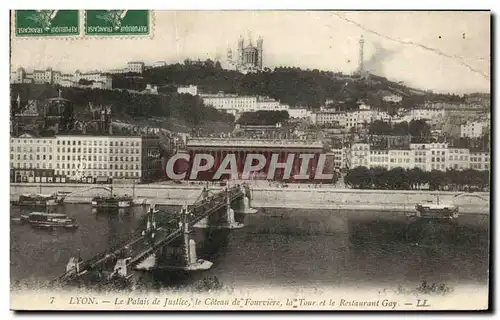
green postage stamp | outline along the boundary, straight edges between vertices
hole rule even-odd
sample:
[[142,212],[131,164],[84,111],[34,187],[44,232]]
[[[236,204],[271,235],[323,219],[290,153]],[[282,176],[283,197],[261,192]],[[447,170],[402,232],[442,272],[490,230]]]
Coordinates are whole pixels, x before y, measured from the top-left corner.
[[45,36],[59,36],[78,35],[80,34],[79,21],[79,10],[15,10],[15,32],[16,36],[28,37]]
[[85,35],[147,35],[150,31],[150,18],[148,10],[86,10],[85,21]]

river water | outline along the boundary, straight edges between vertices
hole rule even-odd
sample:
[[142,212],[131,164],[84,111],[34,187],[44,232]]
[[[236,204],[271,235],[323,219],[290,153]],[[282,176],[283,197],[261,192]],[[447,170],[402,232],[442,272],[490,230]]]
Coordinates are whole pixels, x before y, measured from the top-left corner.
[[[188,286],[206,277],[216,277],[223,285],[238,289],[270,287],[301,286],[323,286],[337,288],[365,285],[382,286],[394,286],[398,284],[413,286],[424,281],[437,283],[486,285],[488,280],[489,254],[489,216],[478,214],[461,215],[455,224],[428,224],[408,227],[408,221],[403,213],[298,209],[260,208],[258,213],[236,216],[236,220],[245,223],[245,228],[234,230],[218,230],[196,229],[192,236],[196,240],[198,256],[214,263],[210,270],[188,274],[182,274],[159,270],[142,277],[143,285],[149,288],[160,288],[184,285]],[[146,207],[134,207],[114,214],[93,212],[90,205],[66,204],[55,211],[66,213],[80,222],[80,228],[75,231],[54,231],[38,230],[26,225],[11,223],[10,259],[11,283],[24,286],[52,279],[64,272],[68,259],[80,250],[82,259],[88,258],[114,245],[121,239],[134,231],[146,212]],[[33,211],[11,206],[11,218],[19,217],[20,213]],[[159,207],[167,211],[177,210],[177,207]]]

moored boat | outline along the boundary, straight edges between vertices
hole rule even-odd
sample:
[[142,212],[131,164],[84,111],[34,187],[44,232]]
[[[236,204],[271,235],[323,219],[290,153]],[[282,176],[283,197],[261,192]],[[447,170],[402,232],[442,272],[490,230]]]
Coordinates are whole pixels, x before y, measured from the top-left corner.
[[54,206],[58,205],[62,203],[65,198],[61,196],[56,194],[23,194],[19,196],[19,200],[15,204],[22,206]]
[[109,189],[109,195],[105,196],[100,195],[92,198],[92,206],[95,208],[126,208],[130,207],[133,203],[133,197],[127,196],[129,195],[119,196],[113,194],[113,186],[111,185]]
[[450,204],[439,204],[439,196],[436,204],[430,201],[423,203],[417,204],[415,207],[415,212],[414,216],[418,218],[433,219],[454,219],[458,218],[459,213],[459,209],[456,205]]
[[20,222],[27,223],[35,227],[44,228],[56,228],[75,229],[79,227],[78,223],[75,219],[69,218],[64,214],[56,213],[32,212],[26,215],[21,215]]
[[116,196],[112,195],[114,196],[98,196],[93,198],[92,201],[92,206],[98,208],[126,208],[131,206],[133,201],[132,197],[126,196]]

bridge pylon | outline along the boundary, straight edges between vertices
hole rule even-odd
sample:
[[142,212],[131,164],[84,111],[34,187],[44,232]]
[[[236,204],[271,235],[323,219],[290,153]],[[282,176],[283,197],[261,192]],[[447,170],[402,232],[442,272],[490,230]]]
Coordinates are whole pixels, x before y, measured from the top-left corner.
[[238,206],[235,211],[237,213],[250,214],[255,213],[259,210],[255,210],[257,209],[251,207],[251,199],[249,187],[243,184],[239,186],[241,190],[243,194],[243,195],[242,199],[238,201]]
[[184,243],[184,256],[186,264],[182,269],[186,271],[208,270],[212,267],[213,263],[207,260],[197,258],[196,245],[195,240],[191,238],[189,234],[184,233],[183,237]]

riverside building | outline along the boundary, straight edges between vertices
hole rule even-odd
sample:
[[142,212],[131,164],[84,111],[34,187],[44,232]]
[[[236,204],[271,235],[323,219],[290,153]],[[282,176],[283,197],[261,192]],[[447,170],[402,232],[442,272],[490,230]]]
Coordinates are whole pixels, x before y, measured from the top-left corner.
[[11,138],[11,169],[19,171],[25,171],[29,169],[51,169],[53,176],[70,178],[85,177],[107,177],[117,179],[126,179],[132,182],[144,182],[153,180],[162,175],[161,161],[159,147],[159,137],[155,136],[100,136],[78,135],[63,135],[47,138],[24,135],[16,138]]
[[419,168],[424,171],[430,171],[434,170],[445,171],[449,169],[462,170],[468,169],[481,170],[490,170],[490,159],[489,152],[473,152],[468,149],[462,148],[455,148],[449,147],[447,143],[412,143],[405,147],[400,145],[398,148],[376,148],[367,143],[354,143],[346,151],[346,163],[348,168],[352,169],[356,167],[362,166],[370,168],[381,167],[390,170],[399,167],[405,169]]

